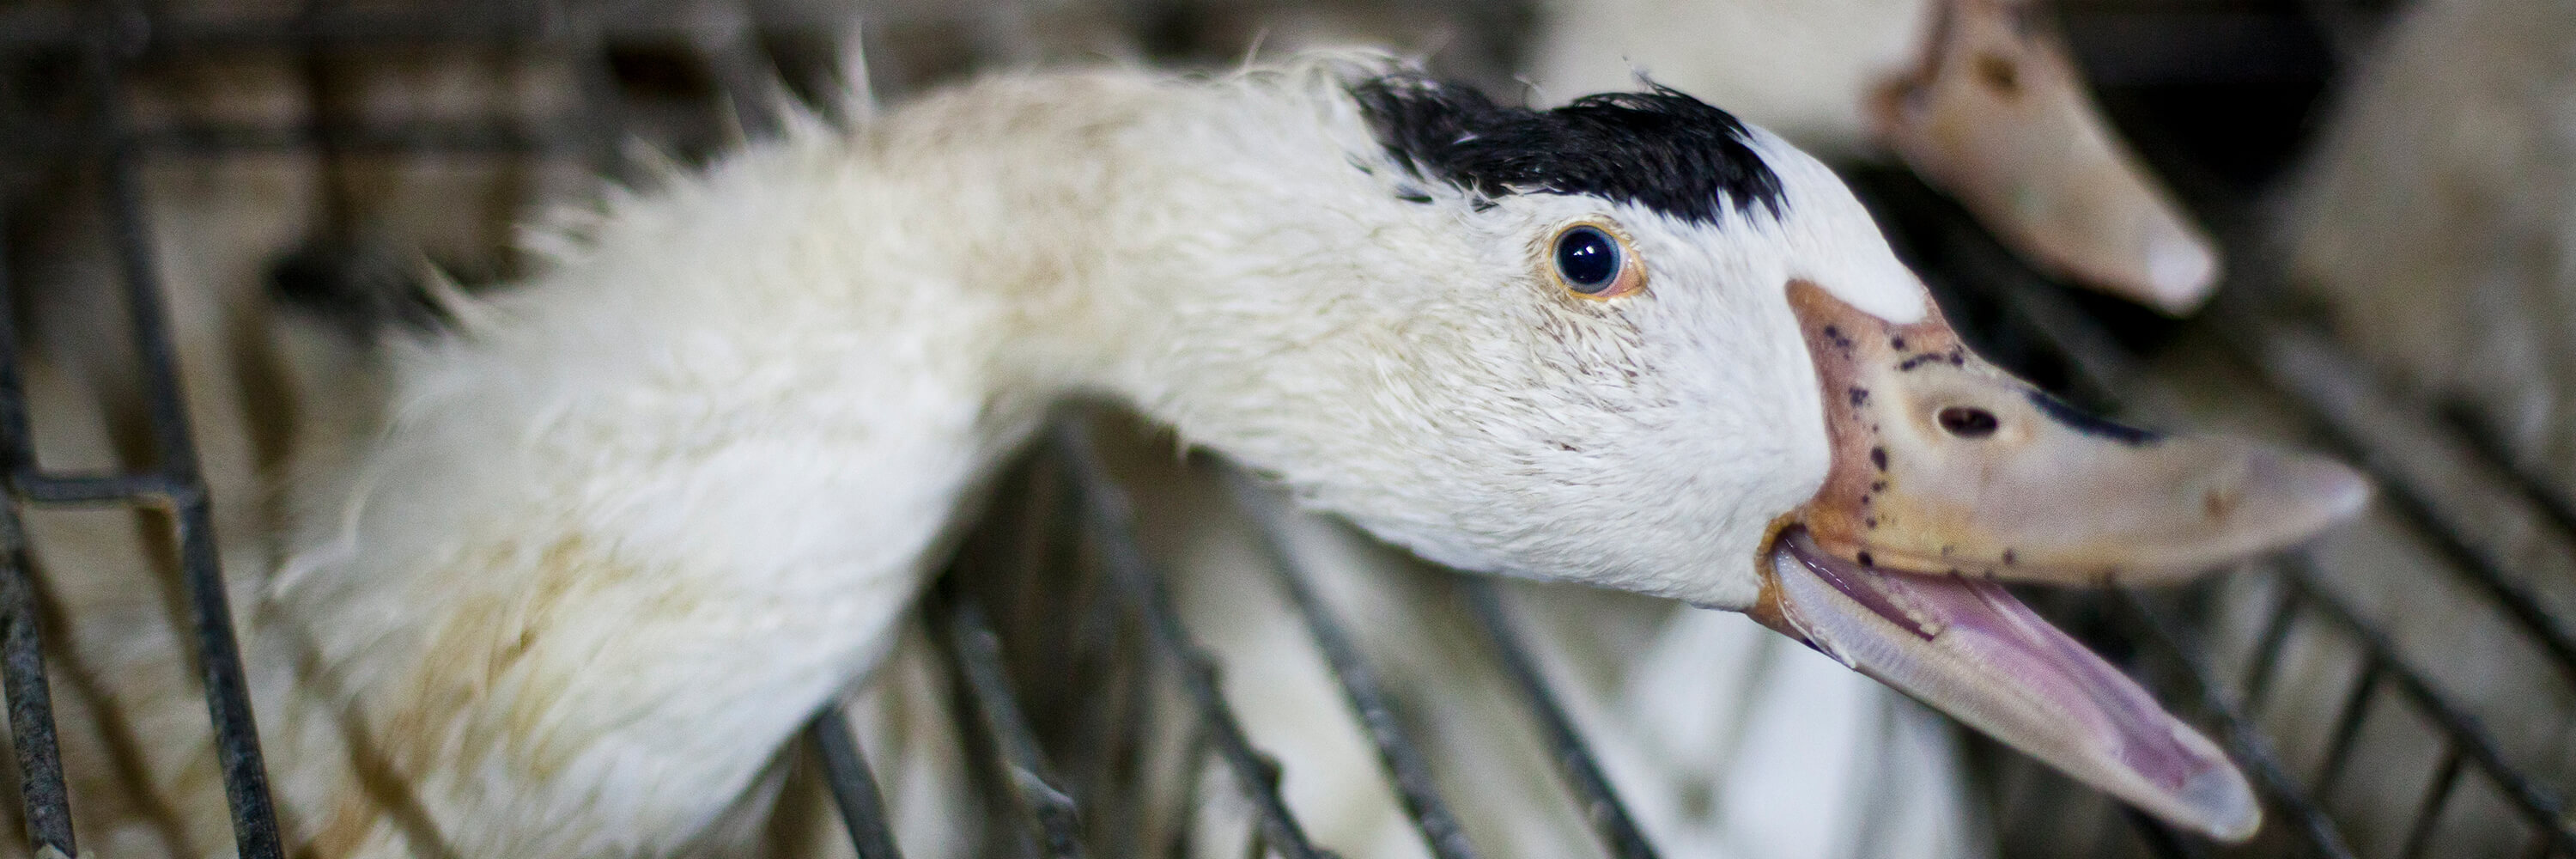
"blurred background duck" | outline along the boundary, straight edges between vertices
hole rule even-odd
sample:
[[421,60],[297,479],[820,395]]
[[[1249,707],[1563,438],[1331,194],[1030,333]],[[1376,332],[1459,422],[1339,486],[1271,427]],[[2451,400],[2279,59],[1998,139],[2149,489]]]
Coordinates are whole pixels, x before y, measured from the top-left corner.
[[2322,300],[2347,343],[2417,391],[2470,406],[2562,494],[2576,490],[2576,328],[2576,97],[2576,18],[2546,4],[2488,0],[2417,0],[2395,15],[2375,43],[2365,48],[2354,82],[2341,94],[2301,178],[2289,191],[2279,222],[2293,285]]
[[2004,243],[2047,272],[2177,316],[2197,309],[2217,286],[2222,265],[2216,247],[2109,125],[2053,24],[2049,9],[2035,0],[1550,0],[1543,5],[1530,67],[1537,87],[1554,98],[1621,84],[1640,72],[1656,82],[1734,106],[1740,114],[1830,158],[1895,156],[1931,184],[1956,198]]

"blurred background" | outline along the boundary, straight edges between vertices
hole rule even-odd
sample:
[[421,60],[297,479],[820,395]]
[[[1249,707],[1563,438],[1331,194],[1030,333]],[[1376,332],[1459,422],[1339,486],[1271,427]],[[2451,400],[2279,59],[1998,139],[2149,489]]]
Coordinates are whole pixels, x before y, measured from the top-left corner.
[[[795,110],[846,123],[975,74],[1106,62],[1214,72],[1315,45],[1384,45],[1506,100],[1549,104],[1644,73],[1788,134],[1832,159],[1980,352],[2072,401],[2137,423],[2285,439],[2347,458],[2380,483],[2370,513],[2309,546],[2179,590],[2025,594],[2226,745],[2264,795],[2269,824],[2252,843],[2225,847],[2162,827],[1739,619],[1569,588],[1466,580],[1293,512],[1124,416],[1092,413],[1011,476],[895,664],[795,750],[808,804],[781,799],[774,841],[780,855],[1522,856],[2576,856],[2562,795],[2576,766],[2576,433],[2565,413],[2576,376],[2576,8],[2545,0],[1812,0],[956,0],[641,0],[621,3],[254,0],[64,3],[0,0],[0,276],[11,314],[0,406],[11,479],[5,645],[24,837],[63,796],[46,786],[34,631],[78,638],[48,587],[48,540],[117,540],[160,577],[175,628],[196,630],[173,667],[208,659],[198,595],[224,559],[202,532],[258,530],[297,392],[319,384],[262,333],[274,313],[344,314],[353,332],[403,312],[428,271],[469,291],[501,289],[538,260],[517,229],[551,210],[773,134]],[[114,719],[66,655],[48,650],[55,721]],[[256,752],[227,746],[227,766],[257,768]],[[99,850],[188,853],[168,842]]]

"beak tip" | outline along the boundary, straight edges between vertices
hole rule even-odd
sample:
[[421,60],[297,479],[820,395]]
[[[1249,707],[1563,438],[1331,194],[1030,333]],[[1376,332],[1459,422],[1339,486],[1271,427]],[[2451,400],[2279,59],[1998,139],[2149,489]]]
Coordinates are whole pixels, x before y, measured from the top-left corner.
[[2207,242],[2190,236],[2172,236],[2156,243],[2147,256],[2147,303],[2168,316],[2185,317],[2198,310],[2213,294],[2221,272],[2221,266],[2216,253]]
[[2287,542],[2294,542],[2354,516],[2366,507],[2375,493],[2370,481],[2360,471],[2339,461],[2311,454],[2274,451],[2258,454],[2253,469],[2258,484],[2270,486],[2269,494],[2284,507],[2274,508]]
[[2247,841],[2259,830],[2263,821],[2262,809],[2245,778],[2234,766],[2222,766],[2200,773],[2184,786],[2178,797],[2184,805],[2196,812],[2190,825],[2219,842],[2233,844]]

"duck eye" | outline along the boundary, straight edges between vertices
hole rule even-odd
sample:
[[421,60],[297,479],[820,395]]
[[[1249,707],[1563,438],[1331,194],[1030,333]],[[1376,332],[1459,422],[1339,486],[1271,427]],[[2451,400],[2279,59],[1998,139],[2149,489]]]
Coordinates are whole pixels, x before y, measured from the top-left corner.
[[1624,242],[1601,227],[1588,224],[1577,224],[1565,228],[1557,234],[1550,253],[1555,276],[1570,291],[1591,298],[1608,298],[1634,291],[1642,283],[1642,271],[1633,261]]

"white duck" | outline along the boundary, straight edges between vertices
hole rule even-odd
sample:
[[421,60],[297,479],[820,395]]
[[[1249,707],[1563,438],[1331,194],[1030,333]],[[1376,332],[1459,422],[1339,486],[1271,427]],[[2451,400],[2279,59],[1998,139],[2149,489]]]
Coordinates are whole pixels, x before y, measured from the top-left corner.
[[2002,240],[2043,269],[2177,316],[2192,312],[2213,292],[2221,267],[2216,249],[2110,128],[2037,0],[1547,0],[1533,79],[1550,93],[1577,93],[1620,87],[1636,72],[1722,105],[1828,158],[1893,153],[1928,181],[1959,200]]
[[983,479],[1068,395],[1112,396],[1384,537],[1457,567],[1612,586],[1753,616],[2155,813],[2224,838],[2250,834],[2259,815],[2243,780],[2209,742],[2160,711],[2143,692],[1982,579],[2160,581],[2295,539],[2359,504],[2362,484],[2340,465],[2223,442],[2152,437],[2076,414],[1968,355],[1832,174],[1777,139],[1678,93],[1616,95],[1545,113],[1497,106],[1382,59],[1331,55],[1208,81],[1122,71],[1004,77],[935,96],[846,134],[812,125],[555,229],[556,260],[512,293],[460,309],[457,334],[395,346],[391,404],[379,431],[304,465],[290,550],[247,624],[269,761],[295,836],[316,855],[387,855],[434,846],[465,855],[649,855],[736,848],[774,753],[806,715],[875,665]]

